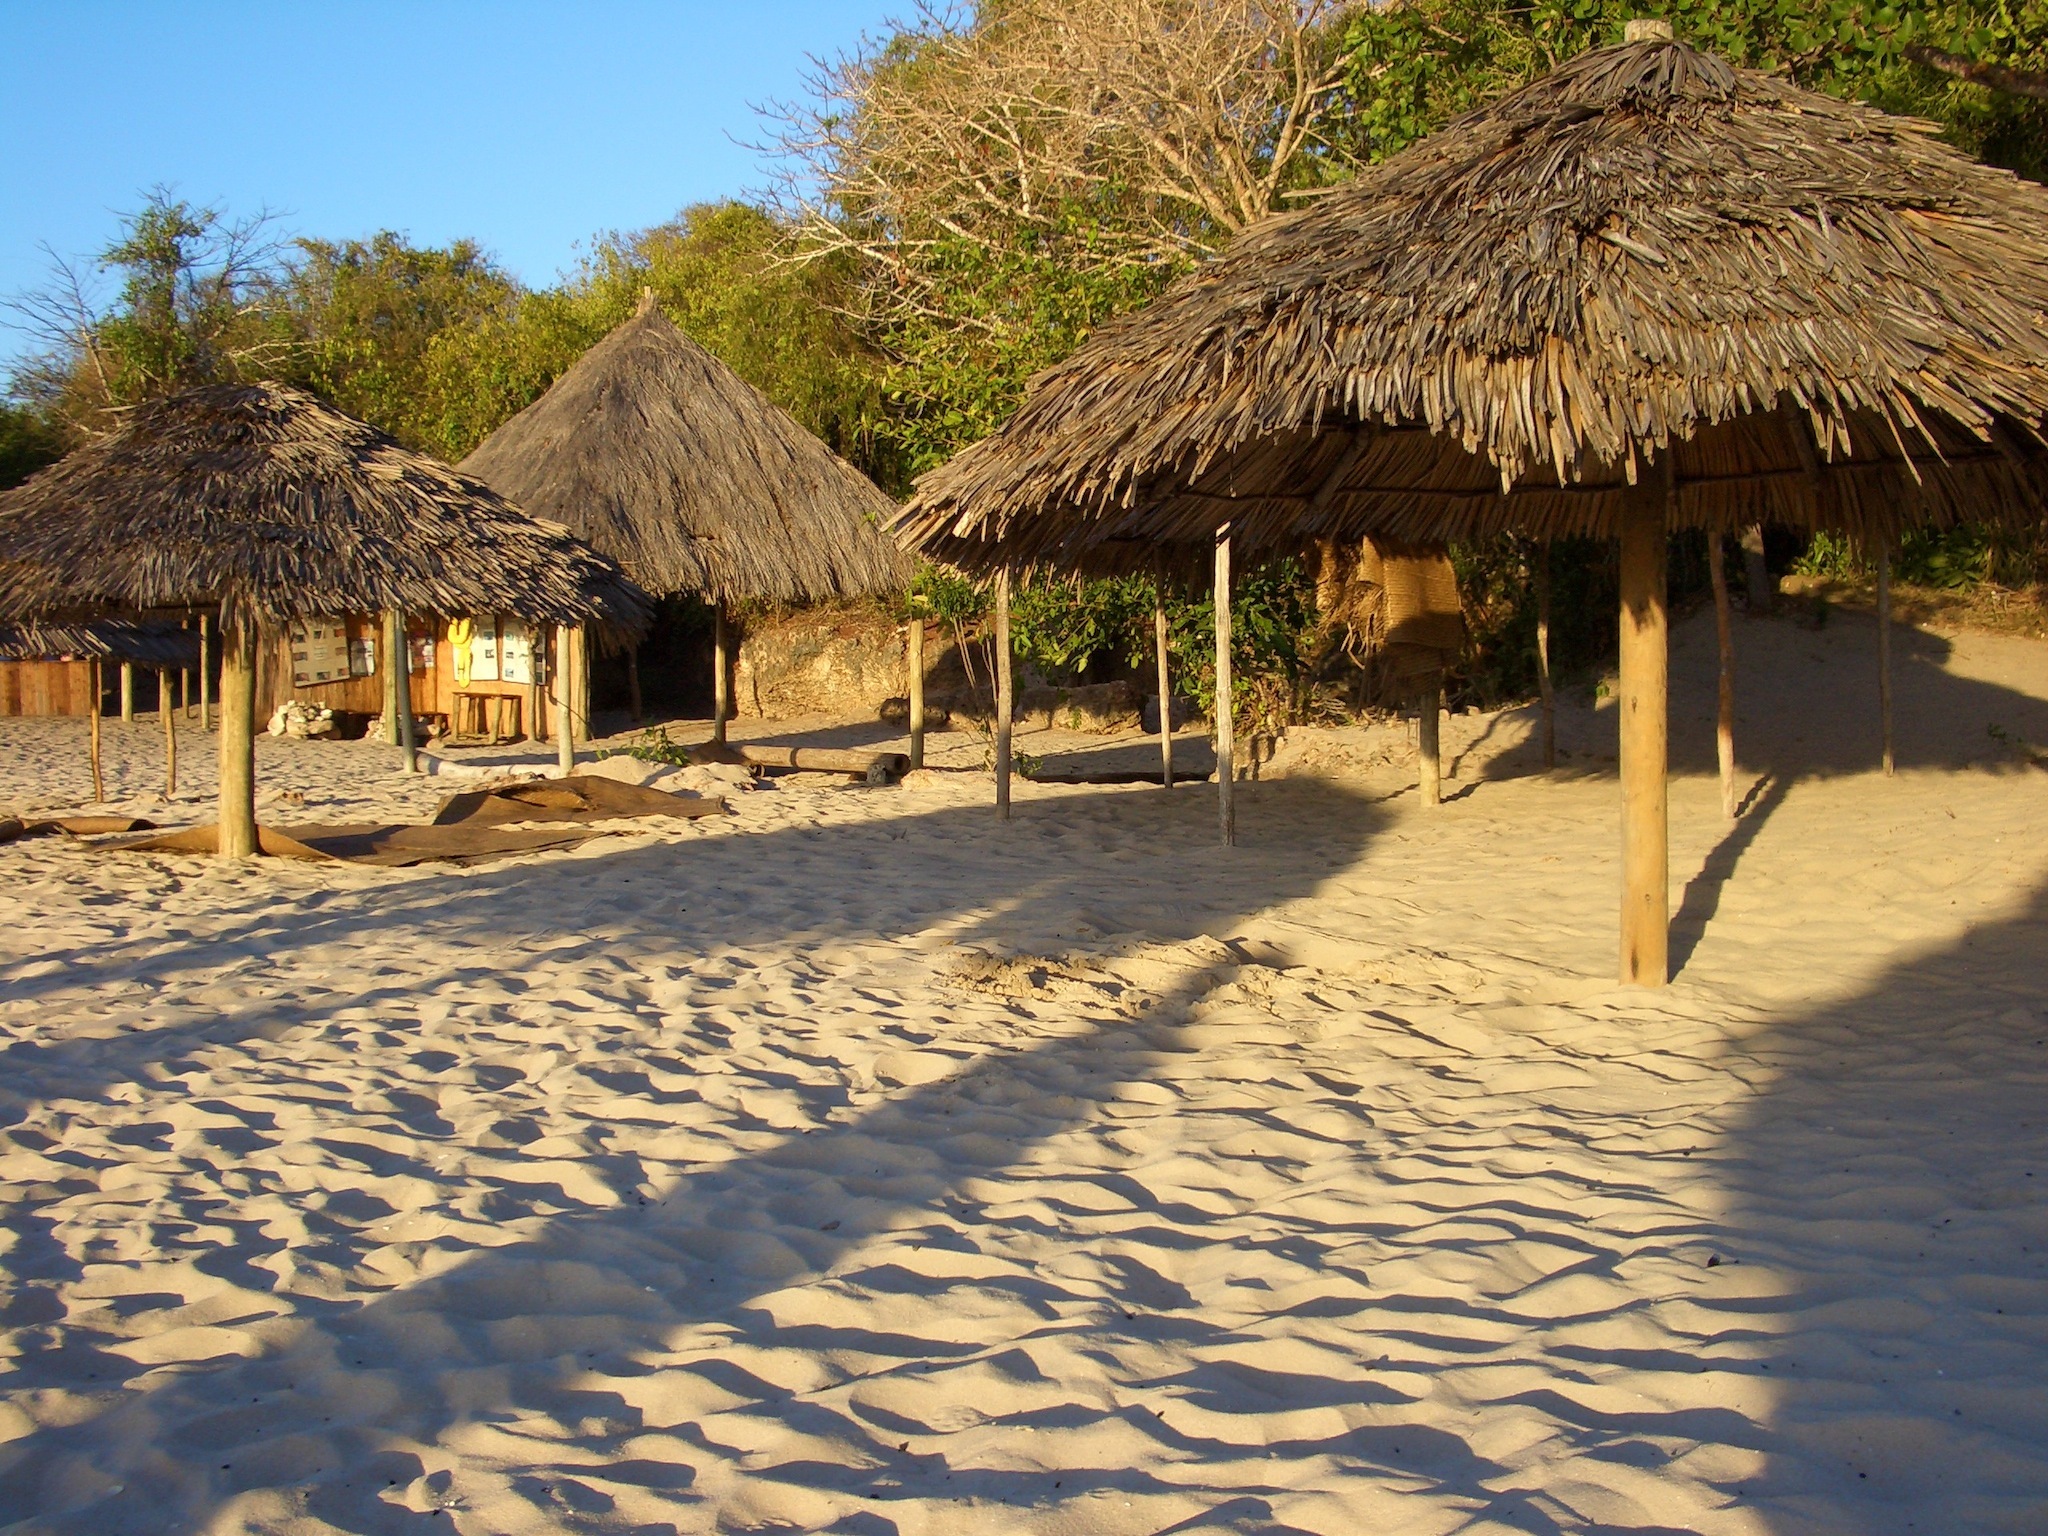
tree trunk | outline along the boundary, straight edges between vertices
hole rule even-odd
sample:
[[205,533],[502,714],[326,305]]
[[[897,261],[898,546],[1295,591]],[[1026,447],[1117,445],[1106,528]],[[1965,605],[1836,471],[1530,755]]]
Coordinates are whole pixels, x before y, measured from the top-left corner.
[[1766,564],[1764,534],[1761,524],[1752,524],[1741,533],[1740,544],[1743,553],[1749,612],[1753,615],[1769,614],[1774,608],[1775,591]]
[[1230,543],[1228,524],[1219,532],[1215,541],[1213,586],[1216,656],[1216,692],[1215,717],[1219,829],[1222,842],[1228,847],[1237,843],[1234,805],[1234,709],[1231,658],[1232,641]]
[[995,650],[996,654],[995,743],[996,806],[999,819],[1010,820],[1014,698],[1013,670],[1010,639],[1010,573],[1005,569],[997,572],[995,584]]
[[1154,620],[1160,723],[1159,728],[1162,759],[1162,785],[1170,789],[1174,783],[1173,756],[1172,696],[1170,677],[1169,633],[1167,614],[1162,593],[1156,600]]
[[221,706],[219,742],[220,768],[218,853],[222,858],[245,859],[258,855],[258,842],[254,803],[255,661],[256,636],[224,627],[222,635]]
[[925,623],[921,617],[912,617],[907,624],[907,654],[909,730],[909,762],[912,770],[922,769],[924,763],[925,737],[925,664],[924,657]]
[[1877,605],[1880,707],[1882,731],[1882,769],[1887,778],[1895,774],[1891,630],[1890,560],[1888,542],[1879,549],[1877,564]]
[[1717,705],[1717,756],[1724,814],[1732,820],[1738,813],[1734,740],[1735,691],[1731,609],[1721,534],[1717,531],[1708,532],[1709,572],[1714,604],[1719,658]]
[[1656,988],[1668,981],[1668,728],[1667,493],[1662,484],[1646,481],[1627,498],[1622,511],[1620,570],[1620,773],[1622,793],[1622,840],[1621,981]]
[[1439,806],[1441,798],[1441,774],[1440,729],[1442,705],[1442,687],[1440,679],[1433,679],[1420,696],[1418,715],[1418,764],[1420,801],[1426,808]]

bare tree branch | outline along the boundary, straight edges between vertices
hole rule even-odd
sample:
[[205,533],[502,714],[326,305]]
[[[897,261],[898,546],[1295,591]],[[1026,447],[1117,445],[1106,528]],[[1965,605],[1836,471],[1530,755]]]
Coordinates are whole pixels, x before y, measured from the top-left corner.
[[1995,91],[2048,101],[2048,76],[1995,64],[1978,62],[1962,55],[1920,44],[1910,44],[1902,51],[1912,61],[1963,80]]

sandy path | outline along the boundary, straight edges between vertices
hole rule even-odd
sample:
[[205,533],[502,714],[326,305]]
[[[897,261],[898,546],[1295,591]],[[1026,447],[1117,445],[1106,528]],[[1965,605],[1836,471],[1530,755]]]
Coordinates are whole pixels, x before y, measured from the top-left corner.
[[[2048,1012],[2044,776],[1989,733],[2048,742],[2048,645],[1923,639],[1902,679],[1902,775],[1871,775],[1866,628],[1745,625],[1746,755],[1768,779],[1732,834],[1697,772],[1673,792],[1679,982],[1656,996],[1610,986],[1616,818],[1604,706],[1568,708],[1565,774],[1518,778],[1524,716],[1452,721],[1462,791],[1435,817],[1419,811],[1385,733],[1335,733],[1312,753],[1350,776],[1246,786],[1238,851],[1214,849],[1207,791],[1021,789],[1016,822],[995,825],[971,776],[910,792],[802,786],[737,797],[735,815],[458,874],[117,859],[51,840],[0,849],[11,945],[1,963],[0,1529],[46,1532],[1328,1532],[2021,1532],[2048,1526]],[[305,796],[304,815],[413,812],[450,786],[399,780],[379,747],[266,743],[261,782]],[[79,792],[45,722],[0,721],[0,800],[51,805]],[[1697,623],[1680,632],[1681,761],[1700,762],[1707,647]],[[154,736],[138,727],[127,790],[140,798]]]

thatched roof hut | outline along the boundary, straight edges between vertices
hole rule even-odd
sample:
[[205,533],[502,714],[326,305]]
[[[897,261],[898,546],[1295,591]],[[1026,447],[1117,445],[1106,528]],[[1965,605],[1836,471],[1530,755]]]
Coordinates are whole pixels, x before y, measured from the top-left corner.
[[641,629],[649,616],[646,598],[617,567],[562,529],[530,518],[485,484],[403,447],[385,434],[294,388],[259,384],[209,386],[139,406],[116,431],[0,496],[0,622],[45,623],[162,608],[216,608],[222,635],[220,852],[245,857],[258,848],[253,806],[253,650],[259,633],[299,616],[340,612],[459,614],[501,610],[535,622]]
[[[1006,428],[925,477],[893,525],[904,542],[965,569],[1127,569],[1216,549],[1219,677],[1226,676],[1230,548],[1257,555],[1325,536],[1385,535],[1426,544],[1502,530],[1621,538],[1622,977],[1661,985],[1667,974],[1666,546],[1672,525],[1725,529],[1765,520],[1829,528],[1884,546],[1907,528],[1962,519],[2039,519],[2048,489],[2048,192],[1939,145],[1928,126],[1804,91],[1672,41],[1666,23],[1633,23],[1625,45],[1591,51],[1292,214],[1253,227],[1219,258],[1037,378]],[[1219,687],[1219,748],[1228,747],[1227,693]]]
[[1760,521],[1827,527],[1872,539],[1932,521],[2036,514],[2048,476],[2038,425],[2048,409],[2048,190],[1971,161],[1935,140],[1928,125],[1812,93],[1670,40],[1593,50],[1293,213],[1255,226],[1214,261],[1038,377],[1007,428],[924,477],[895,524],[904,541],[959,566],[1133,567],[1156,561],[1162,545],[1205,546],[1226,522],[1240,551],[1289,547],[1320,534],[1434,542],[1511,527],[1547,535],[1614,533],[1627,487],[1669,446],[1676,469],[1675,523],[1726,527]]
[[556,519],[621,564],[637,583],[658,596],[695,592],[710,597],[796,603],[881,592],[902,584],[906,567],[881,525],[895,508],[889,498],[800,424],[670,322],[650,301],[582,356],[544,395],[494,432],[460,466],[536,515]]
[[401,611],[438,614],[503,611],[546,623],[645,624],[646,600],[615,566],[556,525],[538,523],[486,484],[414,451],[302,391],[274,384],[209,386],[136,407],[117,430],[0,496],[0,619],[29,620],[164,608],[218,608],[223,633],[275,627],[306,613]]

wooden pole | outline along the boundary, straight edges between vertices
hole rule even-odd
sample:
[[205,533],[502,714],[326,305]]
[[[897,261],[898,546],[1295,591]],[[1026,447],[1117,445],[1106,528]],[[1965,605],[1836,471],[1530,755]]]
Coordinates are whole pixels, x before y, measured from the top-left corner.
[[1418,724],[1418,760],[1420,797],[1424,807],[1437,807],[1441,799],[1440,727],[1442,704],[1442,688],[1441,677],[1432,679],[1421,695]]
[[995,586],[995,655],[996,669],[995,728],[996,756],[996,804],[998,819],[1009,820],[1011,815],[1012,736],[1014,707],[1014,695],[1010,632],[1010,576],[1007,568],[997,572]]
[[1160,743],[1162,758],[1162,785],[1170,789],[1174,783],[1173,760],[1172,694],[1170,679],[1169,632],[1163,590],[1155,600],[1154,626],[1160,714]]
[[1541,706],[1541,738],[1542,766],[1546,772],[1554,770],[1556,763],[1556,716],[1554,682],[1551,667],[1550,644],[1551,593],[1550,576],[1550,542],[1546,539],[1539,546],[1535,571],[1536,617],[1536,655]]
[[556,631],[556,650],[553,678],[556,714],[554,725],[558,751],[558,764],[562,777],[572,776],[576,765],[575,742],[576,733],[571,718],[571,684],[574,655],[573,639],[575,632],[570,626],[559,626]]
[[404,752],[406,774],[417,774],[419,770],[417,743],[411,703],[411,669],[405,615],[393,609],[385,615],[385,646],[389,659],[388,670],[391,680],[387,690],[387,710],[393,721],[393,740]]
[[1620,588],[1620,773],[1622,793],[1622,890],[1620,976],[1623,983],[1657,987],[1668,982],[1668,709],[1667,504],[1668,450],[1663,475],[1644,465],[1644,482],[1625,497],[1621,515]]
[[134,668],[132,663],[123,661],[120,668],[120,699],[121,717],[124,722],[132,722],[135,717],[135,701]]
[[166,796],[175,795],[177,787],[177,763],[176,716],[171,697],[172,693],[171,673],[169,669],[159,669],[159,712],[165,734],[166,754]]
[[1733,820],[1738,811],[1734,741],[1735,682],[1730,598],[1726,576],[1722,534],[1710,529],[1708,536],[1709,571],[1715,612],[1719,659],[1717,709],[1717,755],[1724,815]]
[[200,715],[199,722],[201,729],[211,728],[212,720],[211,678],[210,673],[210,620],[208,615],[202,613],[199,617],[199,685]]
[[103,802],[105,798],[102,770],[102,727],[101,723],[103,680],[101,659],[91,658],[90,673],[92,695],[90,713],[90,761],[95,802]]
[[587,744],[592,738],[592,724],[590,711],[591,685],[588,629],[579,625],[570,631],[572,662],[569,670],[570,722],[573,738],[577,744]]
[[382,633],[379,645],[385,654],[381,669],[382,690],[382,734],[386,745],[397,746],[400,740],[398,720],[399,701],[402,679],[398,652],[403,642],[402,627],[398,629],[397,644],[394,644],[394,625],[398,618],[395,612],[387,610],[383,616]]
[[723,745],[727,739],[727,721],[729,714],[729,665],[726,615],[722,597],[713,598],[714,612],[714,699],[713,742]]
[[626,655],[629,689],[629,705],[632,720],[636,725],[642,723],[644,716],[643,700],[638,662],[638,643],[628,646]]
[[1219,829],[1222,842],[1228,847],[1237,843],[1234,804],[1234,703],[1232,693],[1231,652],[1231,588],[1229,528],[1227,524],[1216,534],[1214,557],[1213,598],[1216,652],[1216,694],[1215,715]]
[[911,770],[921,769],[924,764],[925,736],[925,670],[924,653],[925,627],[923,617],[911,617],[907,627],[907,653],[909,728],[909,756]]
[[192,700],[191,673],[190,669],[180,668],[178,672],[178,703],[180,711],[189,717],[192,709]]
[[1882,725],[1882,767],[1885,777],[1895,776],[1895,755],[1892,674],[1890,566],[1888,541],[1879,548],[1877,563],[1877,604],[1880,706]]
[[254,802],[255,658],[256,637],[224,626],[222,636],[218,850],[222,858],[243,859],[255,857],[259,850]]

